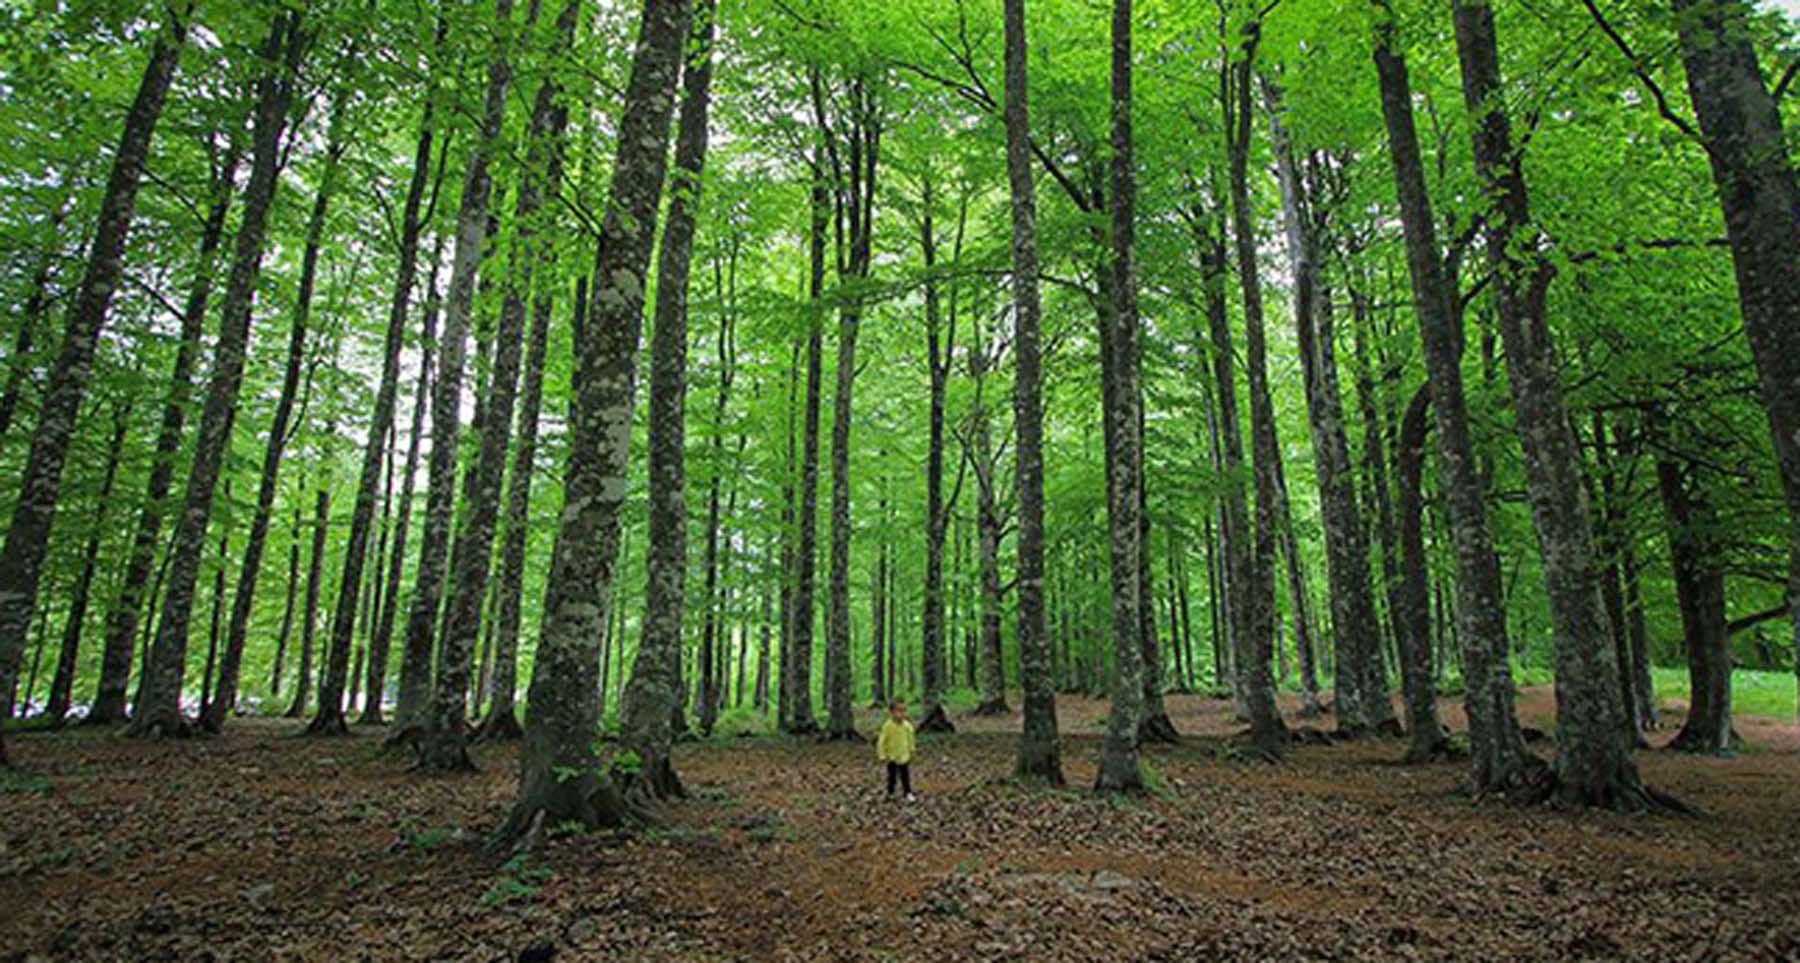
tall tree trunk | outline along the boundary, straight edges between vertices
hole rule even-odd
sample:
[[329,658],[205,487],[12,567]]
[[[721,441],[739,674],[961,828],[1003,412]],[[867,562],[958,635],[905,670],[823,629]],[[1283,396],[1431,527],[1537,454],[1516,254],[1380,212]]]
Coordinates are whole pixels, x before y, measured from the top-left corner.
[[305,715],[314,680],[315,635],[322,588],[325,545],[330,518],[330,493],[322,484],[316,493],[304,611],[302,615],[300,661],[297,675],[294,700],[285,714],[287,718],[300,718]]
[[626,802],[593,753],[594,734],[599,728],[596,648],[608,610],[594,602],[612,591],[620,507],[624,488],[635,382],[635,358],[641,325],[646,272],[663,184],[673,99],[693,10],[687,0],[646,0],[618,129],[617,154],[596,265],[592,313],[578,328],[571,454],[565,478],[565,503],[553,556],[531,685],[518,800],[499,837],[529,839],[548,824],[619,825],[626,816]]
[[1686,718],[1668,748],[1723,756],[1734,749],[1731,703],[1731,660],[1727,625],[1724,562],[1717,514],[1707,494],[1669,454],[1657,457],[1658,487],[1667,522],[1670,560],[1682,626],[1690,683],[1690,695]]
[[[1800,305],[1793,293],[1800,288],[1800,186],[1796,185],[1778,105],[1764,82],[1752,41],[1751,6],[1739,0],[1671,0],[1680,36],[1688,89],[1697,113],[1727,230],[1746,335],[1758,369],[1761,397],[1768,416],[1789,515],[1790,578],[1788,587],[1796,644],[1800,647]],[[1800,688],[1800,658],[1796,661],[1796,683]]]
[[[389,561],[387,596],[374,642],[382,658],[371,660],[370,671],[383,673],[382,678],[370,678],[370,690],[385,693],[385,671],[398,609],[407,552],[421,442],[424,435],[435,370],[436,327],[440,305],[436,281],[443,251],[443,238],[441,234],[435,246],[427,281],[428,292],[422,314],[421,355],[414,393],[408,449],[404,470],[399,514]],[[399,692],[413,692],[415,700],[430,682],[431,654],[428,644],[422,645],[409,635],[403,645]],[[381,702],[377,699],[366,708],[358,724],[384,724]]]
[[279,697],[287,650],[291,635],[299,578],[300,536],[302,521],[301,505],[296,501],[290,526],[290,534],[284,609],[277,636],[277,645],[271,673],[269,692],[271,702]]
[[[529,513],[547,350],[549,321],[553,303],[551,296],[544,292],[535,303],[529,339],[512,472],[507,495],[506,534],[502,550],[493,682],[493,700],[479,732],[480,738],[509,740],[522,737],[516,711],[518,641],[521,630],[523,578],[529,528]],[[578,282],[574,307],[577,313],[585,311],[585,282]],[[549,276],[552,254],[546,252],[539,276]]]
[[1214,471],[1222,479],[1217,536],[1218,586],[1214,615],[1219,616],[1214,635],[1215,668],[1224,675],[1214,683],[1229,688],[1235,713],[1242,720],[1249,715],[1239,663],[1240,640],[1247,638],[1245,586],[1248,578],[1250,522],[1243,484],[1245,464],[1236,387],[1236,355],[1230,328],[1225,284],[1228,260],[1223,224],[1214,217],[1203,215],[1193,223],[1199,249],[1214,386],[1207,393],[1214,445]]
[[1248,164],[1252,129],[1251,84],[1261,25],[1256,20],[1244,25],[1244,41],[1232,71],[1234,78],[1228,119],[1230,200],[1232,229],[1245,318],[1245,359],[1251,420],[1252,473],[1254,494],[1254,528],[1243,590],[1245,636],[1238,641],[1238,669],[1250,719],[1250,740],[1259,753],[1277,755],[1287,735],[1275,703],[1269,663],[1274,640],[1274,557],[1277,533],[1276,461],[1279,457],[1274,408],[1268,381],[1261,283],[1258,271],[1255,230],[1248,189]]
[[1376,23],[1375,59],[1412,285],[1439,444],[1440,465],[1449,522],[1456,548],[1459,633],[1464,655],[1465,703],[1470,725],[1472,789],[1479,794],[1541,786],[1547,774],[1542,763],[1525,748],[1516,717],[1499,568],[1487,524],[1484,486],[1473,451],[1461,376],[1462,335],[1460,319],[1453,308],[1439,252],[1412,111],[1412,97],[1405,59],[1395,47],[1393,13],[1385,0],[1374,0]]
[[[1456,0],[1453,6],[1465,101],[1472,118],[1476,168],[1492,209],[1483,221],[1518,436],[1525,452],[1525,472],[1556,640],[1557,757],[1554,767],[1562,800],[1632,810],[1657,801],[1639,780],[1626,714],[1618,699],[1620,672],[1602,603],[1590,515],[1580,474],[1583,462],[1572,431],[1546,316],[1545,292],[1553,271],[1541,254],[1525,252],[1540,240],[1530,218],[1527,189],[1503,104],[1493,14],[1485,0]],[[1789,235],[1800,240],[1800,226],[1790,224]]]
[[888,692],[885,675],[888,658],[887,624],[889,555],[889,546],[886,533],[889,520],[887,481],[883,478],[879,514],[882,529],[871,596],[871,635],[870,642],[871,664],[871,693],[870,708],[879,710],[887,706]]
[[[505,279],[493,360],[484,408],[477,423],[478,449],[460,531],[452,555],[451,589],[446,605],[433,704],[420,747],[421,764],[429,771],[458,771],[473,768],[467,752],[470,664],[481,630],[483,601],[488,597],[493,541],[501,500],[525,337],[525,318],[537,267],[539,212],[546,188],[554,190],[561,171],[560,141],[567,122],[567,108],[559,104],[561,86],[549,73],[537,92],[528,133],[528,155],[515,203],[512,266]],[[579,14],[579,0],[569,0],[556,20],[556,45],[547,54],[557,65],[571,47]],[[491,86],[505,90],[497,71],[511,72],[506,42],[496,50]],[[531,2],[526,29],[536,22],[538,3]],[[503,104],[489,119],[504,118]]]
[[1626,609],[1625,568],[1626,543],[1630,536],[1626,529],[1626,508],[1616,467],[1614,447],[1619,433],[1610,430],[1604,413],[1597,409],[1592,416],[1600,506],[1597,513],[1598,564],[1602,566],[1601,585],[1613,647],[1620,670],[1620,705],[1639,749],[1647,745],[1641,734],[1653,726],[1642,710],[1649,703],[1638,691],[1632,633]]
[[[19,494],[0,555],[0,701],[6,701],[14,688],[32,614],[36,610],[39,583],[58,499],[64,462],[115,289],[123,273],[123,258],[152,138],[184,45],[191,3],[186,3],[158,33],[115,152],[83,274],[75,290],[58,356],[44,389],[30,451],[17,490]],[[4,739],[0,737],[0,767],[6,766]],[[1,706],[0,718],[10,717],[10,704]]]
[[[624,697],[621,730],[622,742],[639,757],[638,777],[628,788],[635,794],[650,798],[686,795],[670,759],[676,732],[671,723],[683,700],[680,667],[684,634],[686,560],[685,413],[690,267],[707,145],[714,28],[712,0],[699,0],[694,12],[677,127],[674,166],[669,181],[670,202],[657,259],[657,295],[651,344],[648,459],[649,531],[647,540],[644,630]],[[716,677],[711,652],[702,652],[705,675]],[[713,711],[712,693],[708,691],[708,713]]]
[[[792,703],[786,730],[793,734],[809,734],[818,730],[812,707],[811,686],[815,614],[814,597],[816,582],[816,531],[823,337],[823,293],[826,264],[825,245],[830,216],[830,201],[825,177],[822,145],[816,143],[812,160],[809,249],[810,266],[806,348],[806,374],[799,486],[794,586],[792,598],[792,634],[788,659],[792,678],[785,683]],[[822,142],[823,132],[814,135]]]
[[[858,739],[854,721],[849,594],[851,533],[849,460],[853,386],[856,370],[856,346],[863,310],[860,293],[852,289],[839,310],[832,433],[832,485],[827,617],[827,721],[824,734],[830,739]],[[882,126],[876,80],[856,76],[848,86],[848,123],[842,134],[847,146],[847,158],[837,145],[837,133],[822,129],[831,163],[833,192],[840,215],[840,240],[847,230],[849,243],[848,260],[840,258],[839,283],[854,287],[867,279],[870,270],[879,149]],[[817,118],[822,128],[827,122],[816,72],[814,87]]]
[[245,367],[253,302],[266,241],[268,217],[278,183],[282,142],[298,81],[299,64],[310,41],[297,11],[278,14],[264,48],[265,73],[259,82],[251,175],[244,192],[243,212],[222,304],[214,362],[186,486],[182,512],[177,517],[157,633],[144,674],[131,732],[141,736],[179,736],[191,731],[180,705],[194,592],[219,479],[231,437]]
[[754,691],[754,707],[759,714],[766,714],[768,709],[769,693],[771,626],[774,617],[771,598],[765,579],[759,591],[761,598],[761,607],[758,655]]
[[237,702],[240,670],[278,484],[282,458],[291,433],[289,426],[305,360],[308,326],[327,214],[346,144],[342,141],[342,103],[334,106],[325,163],[308,222],[284,372],[277,405],[267,432],[256,506],[244,550],[215,695],[200,715],[199,726],[204,731],[218,733]]
[[123,452],[124,442],[131,420],[131,404],[125,403],[114,406],[114,430],[108,445],[106,460],[88,539],[83,552],[81,569],[71,595],[57,662],[45,712],[51,725],[59,727],[69,710],[81,639],[84,630],[98,558],[107,529],[110,502]]
[[1326,550],[1327,578],[1330,586],[1331,622],[1338,682],[1334,710],[1340,735],[1354,737],[1371,733],[1394,722],[1381,670],[1380,631],[1372,591],[1367,533],[1358,505],[1338,382],[1329,292],[1322,290],[1319,215],[1308,202],[1305,181],[1284,125],[1276,115],[1272,122],[1285,217],[1289,255],[1294,265],[1295,317]]
[[436,698],[430,677],[409,679],[404,670],[390,743],[411,743],[419,752],[419,763],[429,770],[469,769],[459,722],[453,739],[444,739],[438,710],[461,712],[467,675],[466,654],[448,661],[456,644],[448,638],[435,638],[445,579],[455,503],[464,365],[478,271],[487,246],[492,188],[491,162],[498,149],[512,77],[512,0],[495,0],[484,103],[477,133],[465,168],[460,206],[456,220],[450,282],[445,309],[438,370],[432,389],[429,488],[418,569],[408,615],[406,643],[409,657],[416,651],[427,653],[440,644]]
[[[1139,485],[1140,513],[1140,537],[1138,558],[1143,701],[1139,717],[1139,742],[1177,743],[1179,738],[1164,704],[1165,675],[1163,649],[1157,632],[1152,555],[1154,542],[1147,499],[1148,471],[1143,469]],[[1140,396],[1137,407],[1140,454],[1145,450],[1145,402],[1140,384]]]
[[[229,530],[221,534],[214,569],[215,575],[211,603],[211,616],[209,622],[208,644],[203,668],[199,713],[203,718],[209,711],[213,698],[214,669],[218,655],[222,621],[222,610],[225,591],[225,572],[229,546]],[[227,501],[231,500],[228,483],[225,494]]]
[[1106,341],[1110,350],[1113,387],[1105,401],[1104,417],[1110,430],[1108,441],[1110,560],[1112,650],[1115,668],[1112,701],[1096,779],[1097,791],[1142,791],[1144,784],[1138,756],[1137,733],[1142,701],[1142,687],[1139,553],[1142,549],[1140,486],[1143,480],[1139,431],[1137,278],[1135,260],[1135,174],[1133,167],[1132,100],[1132,0],[1114,0],[1112,22],[1111,97],[1111,257],[1110,272],[1111,300]]
[[1429,572],[1423,537],[1423,459],[1431,395],[1428,386],[1421,386],[1407,407],[1395,445],[1398,487],[1397,507],[1402,577],[1393,596],[1409,739],[1406,762],[1426,762],[1452,751],[1437,710],[1437,696],[1432,669],[1432,642],[1430,632]]
[[[731,389],[735,375],[735,335],[733,323],[733,299],[736,283],[737,242],[733,238],[727,257],[729,268],[715,259],[714,268],[715,293],[723,306],[719,322],[716,353],[719,372],[711,441],[712,473],[708,483],[705,564],[704,609],[701,650],[703,654],[710,652],[720,637],[722,619],[719,610],[719,564],[721,532],[721,477],[725,473],[724,456],[725,424]],[[699,720],[702,733],[710,735],[716,722],[716,713],[710,714],[703,707]]]
[[954,352],[955,333],[954,316],[948,329],[944,327],[937,283],[932,276],[937,264],[934,216],[936,202],[929,168],[922,183],[921,255],[927,274],[924,291],[929,385],[928,445],[926,471],[926,529],[921,622],[921,667],[922,706],[918,730],[922,732],[947,732],[955,730],[942,706],[946,636],[944,566],[947,519],[944,491],[944,444],[948,378]]
[[1011,712],[1005,698],[1006,684],[1001,625],[1001,583],[998,560],[1003,524],[997,489],[998,456],[993,449],[990,413],[985,401],[986,374],[991,363],[989,343],[977,316],[971,335],[969,374],[974,390],[964,443],[964,458],[975,474],[977,499],[975,518],[976,575],[974,585],[976,600],[974,624],[970,630],[977,642],[970,652],[969,664],[979,680],[979,699],[975,715],[1003,715]]

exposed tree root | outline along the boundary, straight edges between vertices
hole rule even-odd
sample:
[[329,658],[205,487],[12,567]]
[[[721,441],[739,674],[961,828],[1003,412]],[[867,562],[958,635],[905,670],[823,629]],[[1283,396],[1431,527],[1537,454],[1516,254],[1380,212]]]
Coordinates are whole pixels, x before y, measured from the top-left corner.
[[1147,715],[1141,718],[1138,727],[1138,737],[1140,744],[1159,744],[1172,745],[1180,743],[1180,734],[1175,728],[1167,712],[1154,715]]
[[473,735],[473,742],[496,742],[515,741],[523,738],[523,731],[514,712],[509,708],[502,711],[491,711]]
[[310,722],[304,731],[304,735],[314,737],[346,737],[350,736],[350,730],[343,713],[320,713]]
[[410,750],[416,753],[420,750],[425,731],[422,725],[415,723],[391,726],[382,745],[383,752],[399,752],[405,750]]
[[372,706],[363,712],[355,724],[359,727],[382,726],[387,724],[382,712],[378,707]]
[[1441,729],[1435,738],[1416,738],[1411,741],[1407,750],[1400,761],[1402,765],[1420,765],[1451,760],[1467,756],[1467,751],[1456,743],[1447,732]]
[[1311,726],[1301,726],[1289,730],[1289,736],[1292,743],[1297,745],[1331,746],[1338,740],[1333,734]]
[[1725,746],[1720,746],[1712,738],[1689,727],[1685,726],[1664,746],[1666,750],[1728,758],[1744,747],[1745,742],[1739,732],[1733,726],[1729,731]]
[[631,770],[615,767],[612,773],[612,779],[625,799],[640,811],[647,813],[649,804],[661,801],[688,798],[688,793],[668,758],[649,753],[643,753],[638,768]]
[[1107,760],[1103,757],[1092,791],[1098,794],[1143,795],[1148,791],[1141,769],[1134,755],[1130,767],[1121,767],[1109,765]]
[[1373,727],[1373,734],[1378,737],[1385,738],[1403,738],[1407,733],[1400,721],[1394,717],[1389,717]]
[[915,727],[917,732],[949,733],[954,732],[955,728],[941,704],[934,707]]
[[542,841],[544,828],[573,824],[588,829],[621,828],[642,818],[643,812],[625,797],[616,783],[594,773],[586,773],[566,778],[556,778],[522,787],[521,796],[507,818],[488,839],[490,852],[510,856],[536,849]]
[[158,738],[181,739],[190,738],[196,735],[196,728],[178,709],[171,711],[154,711],[140,712],[124,732],[128,737],[154,739]]
[[426,729],[416,743],[418,755],[415,769],[424,773],[441,774],[471,773],[477,770],[467,751],[467,737],[460,727],[455,731],[441,731],[434,729]]
[[1230,761],[1274,764],[1282,761],[1282,754],[1280,745],[1267,739],[1260,739],[1252,732],[1247,730],[1240,733],[1221,747],[1221,755]]

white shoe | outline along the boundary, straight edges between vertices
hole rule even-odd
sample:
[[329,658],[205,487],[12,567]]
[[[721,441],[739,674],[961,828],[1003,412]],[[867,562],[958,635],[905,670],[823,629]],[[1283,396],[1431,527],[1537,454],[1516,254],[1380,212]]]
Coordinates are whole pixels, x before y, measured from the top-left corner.
[[906,793],[905,800],[910,803],[918,801],[916,795],[911,793]]

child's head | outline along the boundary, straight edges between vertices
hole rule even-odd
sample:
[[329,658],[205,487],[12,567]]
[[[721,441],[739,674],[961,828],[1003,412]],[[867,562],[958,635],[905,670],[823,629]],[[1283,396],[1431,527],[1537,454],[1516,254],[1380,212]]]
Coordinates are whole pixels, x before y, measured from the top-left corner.
[[889,704],[889,710],[891,718],[898,720],[904,719],[906,715],[906,705],[904,700],[900,699],[894,699]]

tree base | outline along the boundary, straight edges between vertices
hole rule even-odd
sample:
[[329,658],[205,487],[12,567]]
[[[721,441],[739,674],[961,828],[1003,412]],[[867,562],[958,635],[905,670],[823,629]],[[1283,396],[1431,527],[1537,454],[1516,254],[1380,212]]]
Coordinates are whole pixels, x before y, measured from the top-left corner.
[[836,742],[867,743],[869,739],[852,727],[845,729],[828,729],[819,735],[818,741],[822,743]]
[[307,726],[303,734],[310,737],[324,737],[328,738],[347,737],[351,734],[343,713],[321,713],[316,715]]
[[1402,765],[1420,765],[1450,760],[1466,756],[1465,752],[1450,738],[1449,734],[1441,729],[1433,736],[1417,736],[1410,741],[1407,751],[1400,761]]
[[1140,744],[1159,744],[1170,745],[1179,744],[1180,736],[1167,713],[1163,712],[1141,718],[1138,728],[1138,737]]
[[1374,735],[1383,738],[1401,738],[1406,736],[1406,731],[1398,719],[1390,716],[1375,725],[1372,730]]
[[1292,739],[1291,733],[1284,729],[1259,734],[1252,729],[1240,732],[1224,747],[1224,755],[1237,761],[1277,763],[1282,760],[1283,750]]
[[1103,752],[1094,786],[1095,793],[1139,795],[1147,791],[1136,753],[1131,753],[1127,758],[1112,757]]
[[363,712],[356,722],[357,727],[373,727],[386,725],[386,721],[380,709],[375,707],[370,707]]
[[1722,746],[1712,735],[1703,733],[1693,727],[1684,725],[1664,748],[1668,750],[1700,755],[1708,755],[1721,758],[1731,758],[1746,744],[1734,726],[1730,728]]
[[192,738],[196,733],[195,726],[178,710],[142,710],[125,730],[125,735],[133,738],[154,739],[162,738],[175,739]]
[[926,715],[915,727],[916,732],[951,733],[957,731],[940,703],[932,707]]
[[663,800],[684,799],[689,797],[685,787],[668,758],[644,753],[637,771],[627,771],[615,768],[612,773],[612,782],[617,785],[625,800],[637,807],[642,816],[642,805]]
[[783,728],[785,733],[792,736],[811,736],[819,734],[820,728],[815,720],[808,718],[799,720],[792,720]]
[[1299,746],[1331,746],[1337,741],[1333,734],[1312,726],[1300,726],[1289,730],[1289,737],[1292,744]]
[[501,709],[492,710],[477,730],[473,738],[473,742],[504,742],[517,741],[523,739],[523,731],[511,706]]
[[1014,767],[1014,778],[1022,783],[1050,788],[1063,788],[1066,784],[1061,766],[1059,746],[1053,732],[1046,739],[1027,732],[1021,739]]
[[476,772],[476,768],[467,751],[467,739],[462,731],[451,731],[428,729],[418,743],[418,758],[415,768],[419,771],[430,774],[455,774]]
[[1001,716],[1011,714],[1011,709],[1004,698],[999,698],[992,700],[984,700],[970,713],[975,716]]
[[586,829],[622,828],[636,816],[635,810],[614,782],[590,771],[569,777],[529,780],[521,788],[519,798],[508,817],[489,839],[493,850],[515,854],[535,849],[541,843],[544,826],[557,827],[574,824]]
[[387,752],[397,752],[408,750],[415,752],[420,751],[425,732],[424,727],[416,723],[399,724],[391,725],[382,745],[382,751]]

